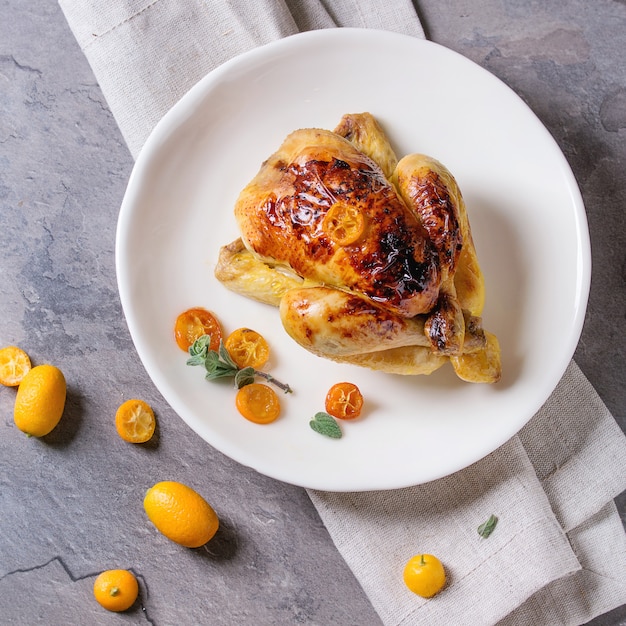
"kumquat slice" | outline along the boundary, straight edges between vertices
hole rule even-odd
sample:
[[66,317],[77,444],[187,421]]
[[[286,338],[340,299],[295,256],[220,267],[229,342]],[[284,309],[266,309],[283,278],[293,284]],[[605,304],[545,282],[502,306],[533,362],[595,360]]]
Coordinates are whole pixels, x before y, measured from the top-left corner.
[[280,414],[280,402],[278,396],[274,390],[266,385],[261,383],[251,383],[238,390],[235,400],[236,407],[242,416],[251,421],[258,424],[267,424],[277,419]]
[[365,227],[365,219],[363,213],[356,207],[338,202],[331,206],[325,216],[323,221],[322,228],[335,243],[341,246],[346,246],[355,243],[363,234]]
[[332,386],[328,392],[326,397],[325,404],[326,412],[335,417],[341,419],[348,420],[357,418],[361,413],[363,402],[363,397],[359,389],[355,384],[348,382],[341,382]]
[[218,351],[220,342],[222,338],[222,331],[221,326],[217,318],[209,311],[201,307],[194,307],[183,312],[176,319],[174,331],[177,344],[183,351],[187,352],[190,346],[200,337],[204,335],[209,335],[211,339],[209,349],[214,351]]
[[252,329],[246,328],[239,328],[229,335],[223,344],[233,360],[239,368],[251,367],[257,369],[262,367],[269,359],[270,350],[267,342],[262,335]]
[[4,348],[0,349],[0,384],[13,387],[18,386],[24,377],[31,369],[31,362],[29,356],[21,348],[14,346],[9,346]]

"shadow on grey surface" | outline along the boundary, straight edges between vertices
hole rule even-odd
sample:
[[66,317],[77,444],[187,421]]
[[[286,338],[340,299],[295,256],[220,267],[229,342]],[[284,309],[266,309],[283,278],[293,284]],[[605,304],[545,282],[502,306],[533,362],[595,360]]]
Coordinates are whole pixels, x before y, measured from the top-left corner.
[[623,606],[598,617],[587,623],[586,626],[613,626],[626,624],[626,606]]
[[211,540],[203,546],[192,550],[194,554],[214,562],[230,561],[235,557],[238,550],[238,538],[234,528],[224,520],[220,518],[220,524],[217,532]]
[[57,448],[63,448],[70,445],[79,432],[83,421],[84,405],[84,398],[77,388],[68,387],[67,392],[65,406],[62,416],[57,426],[47,435],[41,438],[43,442],[52,447]]

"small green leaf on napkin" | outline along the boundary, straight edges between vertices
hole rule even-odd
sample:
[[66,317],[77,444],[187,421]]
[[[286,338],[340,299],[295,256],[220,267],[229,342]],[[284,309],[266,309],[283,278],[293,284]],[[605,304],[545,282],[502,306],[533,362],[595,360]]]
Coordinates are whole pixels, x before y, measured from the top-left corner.
[[489,537],[494,530],[497,524],[498,520],[496,516],[492,514],[485,522],[478,527],[478,531],[479,535],[485,539]]
[[327,437],[338,439],[342,437],[342,431],[334,418],[327,413],[323,412],[318,412],[310,422],[310,427],[315,431]]

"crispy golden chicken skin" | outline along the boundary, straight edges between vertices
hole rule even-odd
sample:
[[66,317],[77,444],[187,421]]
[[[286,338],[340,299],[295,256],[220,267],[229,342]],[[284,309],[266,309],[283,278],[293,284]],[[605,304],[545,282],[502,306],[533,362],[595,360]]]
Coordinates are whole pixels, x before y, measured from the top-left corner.
[[473,242],[465,204],[454,177],[441,163],[425,155],[413,154],[398,160],[380,125],[370,113],[345,115],[335,130],[303,129],[291,133],[240,194],[234,210],[242,237],[221,249],[215,275],[229,290],[278,307],[285,331],[304,348],[321,357],[397,374],[429,374],[449,361],[459,377],[465,381],[493,383],[501,378],[500,351],[496,336],[483,330],[481,317],[484,301],[484,283]]
[[240,195],[235,207],[235,215],[244,245],[265,262],[288,268],[305,279],[362,294],[401,316],[410,317],[431,310],[439,295],[440,275],[437,251],[417,218],[407,207],[377,164],[345,139],[333,132],[315,129],[302,129],[290,134],[278,151],[264,163],[259,173]]

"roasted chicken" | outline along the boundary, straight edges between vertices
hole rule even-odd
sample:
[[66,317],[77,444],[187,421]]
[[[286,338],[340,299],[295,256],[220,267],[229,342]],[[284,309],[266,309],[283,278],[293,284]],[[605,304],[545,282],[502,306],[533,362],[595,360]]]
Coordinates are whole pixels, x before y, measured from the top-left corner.
[[304,348],[322,357],[398,374],[429,374],[449,360],[459,377],[470,382],[496,382],[500,377],[500,349],[495,336],[483,330],[481,320],[484,298],[484,282],[475,251],[464,201],[453,176],[441,163],[425,155],[410,154],[399,161],[379,124],[371,114],[345,115],[335,130],[303,129],[291,133],[239,195],[234,212],[242,237],[221,248],[215,274],[219,281],[237,293],[279,307],[282,324],[289,335]]

